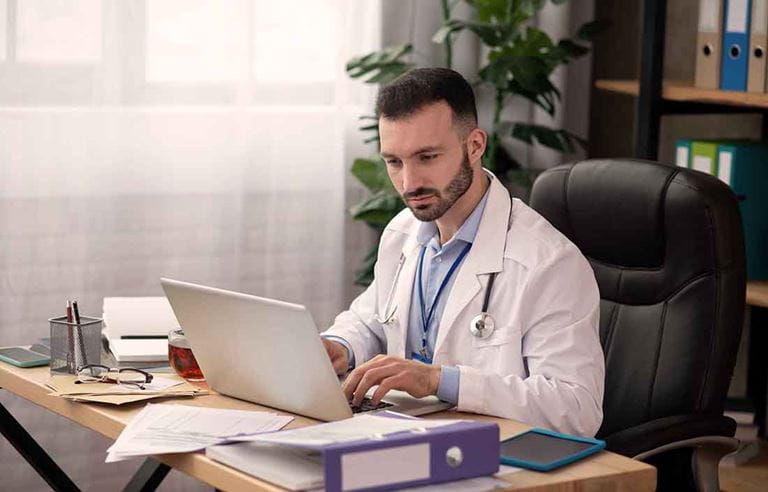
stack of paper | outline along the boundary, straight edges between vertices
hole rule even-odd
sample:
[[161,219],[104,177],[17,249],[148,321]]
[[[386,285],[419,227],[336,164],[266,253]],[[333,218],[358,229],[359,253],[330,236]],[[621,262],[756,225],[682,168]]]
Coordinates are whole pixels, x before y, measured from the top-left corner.
[[179,328],[179,324],[166,297],[106,297],[103,304],[104,332],[108,339],[111,350],[118,362],[159,361],[168,361],[168,346],[166,337],[169,331]]
[[348,419],[286,431],[279,433],[255,437],[253,441],[295,446],[322,446],[335,443],[343,443],[381,437],[386,435],[409,430],[422,430],[454,424],[462,421],[455,419],[448,419],[432,420],[409,418],[395,418],[371,414],[364,414]]
[[49,378],[46,385],[54,391],[50,394],[75,401],[105,403],[118,405],[157,398],[178,397],[189,397],[208,393],[208,391],[192,385],[181,378],[171,375],[154,375],[152,383],[144,385],[144,390],[132,385],[123,385],[107,383],[94,383],[78,384],[76,375],[56,375]]
[[140,456],[169,453],[176,453],[197,451],[216,444],[222,444],[227,442],[252,440],[257,434],[280,430],[294,419],[290,416],[284,416],[269,412],[230,410],[174,405],[155,405],[149,404],[128,424],[116,441],[108,450],[107,462],[113,462]]

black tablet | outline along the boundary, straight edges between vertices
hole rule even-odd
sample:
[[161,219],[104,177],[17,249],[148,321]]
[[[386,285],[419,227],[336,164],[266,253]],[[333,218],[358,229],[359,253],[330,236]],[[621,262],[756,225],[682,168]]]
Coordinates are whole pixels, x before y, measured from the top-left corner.
[[502,464],[542,471],[548,471],[570,463],[595,453],[605,448],[605,442],[600,440],[558,433],[544,429],[535,428],[505,440],[501,442],[500,460]]

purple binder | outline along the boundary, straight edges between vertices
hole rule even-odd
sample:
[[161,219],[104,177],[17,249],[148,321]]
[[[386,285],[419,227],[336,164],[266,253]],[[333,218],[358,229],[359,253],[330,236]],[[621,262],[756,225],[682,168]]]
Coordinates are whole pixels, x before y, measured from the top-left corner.
[[499,468],[500,444],[498,424],[466,421],[434,428],[390,434],[377,439],[328,445],[322,447],[325,476],[325,490],[330,491],[353,490],[383,490],[451,481],[496,473]]

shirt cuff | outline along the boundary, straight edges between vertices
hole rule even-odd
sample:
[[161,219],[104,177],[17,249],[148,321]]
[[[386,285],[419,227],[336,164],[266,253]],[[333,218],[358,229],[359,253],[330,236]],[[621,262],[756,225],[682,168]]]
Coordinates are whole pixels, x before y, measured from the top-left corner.
[[341,337],[334,335],[327,335],[321,334],[320,336],[327,339],[339,342],[347,349],[348,353],[348,370],[352,370],[355,366],[355,358],[354,353],[350,344],[346,340]]
[[443,365],[441,368],[441,372],[437,392],[437,397],[441,400],[456,405],[458,402],[459,393],[460,371],[458,367],[454,366]]

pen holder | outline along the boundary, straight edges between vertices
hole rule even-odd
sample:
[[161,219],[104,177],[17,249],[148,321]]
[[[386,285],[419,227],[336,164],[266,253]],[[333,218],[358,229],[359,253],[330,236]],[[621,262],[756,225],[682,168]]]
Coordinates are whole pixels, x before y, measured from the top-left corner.
[[80,316],[81,323],[68,322],[66,316],[49,319],[50,327],[50,340],[51,346],[50,369],[51,374],[75,374],[78,367],[89,364],[101,364],[101,336],[103,320],[99,318]]

